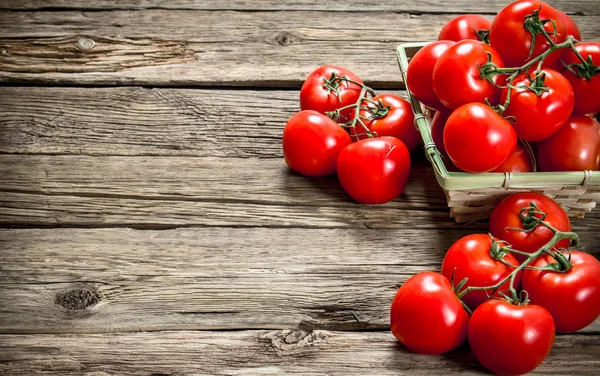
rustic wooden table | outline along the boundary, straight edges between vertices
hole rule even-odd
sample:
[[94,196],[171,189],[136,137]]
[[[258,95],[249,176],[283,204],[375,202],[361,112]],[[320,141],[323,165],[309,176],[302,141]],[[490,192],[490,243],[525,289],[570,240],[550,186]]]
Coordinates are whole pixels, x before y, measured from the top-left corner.
[[[401,42],[434,40],[440,27],[454,15],[469,12],[491,16],[508,1],[381,1],[356,4],[352,1],[242,1],[71,0],[1,0],[0,5],[0,265],[0,374],[170,375],[195,374],[243,375],[270,374],[478,374],[484,372],[466,346],[444,356],[421,356],[404,349],[389,332],[389,306],[398,286],[414,273],[438,269],[447,246],[465,234],[487,231],[485,221],[459,227],[449,218],[444,197],[420,151],[415,152],[414,171],[404,195],[382,206],[357,205],[346,196],[334,178],[310,180],[288,171],[281,153],[281,133],[286,120],[298,110],[298,89],[309,71],[329,62],[351,69],[377,89],[403,94],[394,48]],[[600,374],[600,321],[578,333],[558,336],[549,359],[535,371],[540,374]],[[585,39],[600,40],[600,8],[598,0],[554,0],[550,2],[574,15]],[[587,251],[600,258],[599,208],[585,219],[573,221]]]

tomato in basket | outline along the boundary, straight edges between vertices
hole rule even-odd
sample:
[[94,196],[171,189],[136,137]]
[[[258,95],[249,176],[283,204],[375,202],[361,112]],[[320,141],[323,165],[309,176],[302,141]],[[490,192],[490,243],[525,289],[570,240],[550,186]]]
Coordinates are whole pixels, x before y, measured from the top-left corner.
[[491,21],[482,16],[473,14],[464,14],[456,17],[447,22],[442,28],[438,36],[438,40],[445,40],[458,41],[466,39],[472,39],[487,42],[491,25]]

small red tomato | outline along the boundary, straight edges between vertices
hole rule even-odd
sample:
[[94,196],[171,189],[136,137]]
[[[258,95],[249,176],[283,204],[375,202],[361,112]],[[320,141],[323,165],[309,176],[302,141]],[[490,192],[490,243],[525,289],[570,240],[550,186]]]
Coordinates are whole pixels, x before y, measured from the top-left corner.
[[504,300],[492,299],[479,306],[472,314],[468,329],[468,338],[470,346],[477,360],[487,369],[500,375],[521,375],[532,371],[540,365],[548,355],[553,345],[555,336],[555,327],[552,317],[548,311],[538,305],[514,305]]
[[445,127],[447,121],[452,112],[450,111],[437,111],[433,117],[431,124],[431,130],[432,138],[439,152],[443,155],[447,155],[446,149],[443,142],[443,134]]
[[[533,224],[531,220],[543,216],[530,210],[531,203],[535,203],[541,212],[546,213],[545,222],[560,231],[566,232],[571,231],[570,221],[564,209],[552,199],[542,194],[534,192],[524,192],[513,194],[505,198],[495,207],[490,216],[489,223],[490,232],[493,236],[503,240],[512,245],[514,249],[524,252],[533,253],[550,241],[554,234],[551,230],[540,224],[532,230]],[[568,248],[569,240],[561,240],[555,247]],[[525,260],[524,256],[515,254],[520,263]],[[524,224],[522,216],[526,218]],[[526,232],[520,230],[529,230]]]
[[583,115],[577,115],[572,117],[552,136],[538,143],[537,154],[537,158],[538,166],[540,171],[569,171],[600,170],[600,124],[590,117]]
[[482,40],[479,34],[483,32],[486,34],[488,33],[492,22],[480,15],[468,14],[466,15],[461,15],[454,18],[447,22],[442,28],[438,36],[438,40],[445,40],[458,41],[466,39],[471,39],[486,42]]
[[[363,84],[362,80],[352,72],[347,69],[330,65],[325,65],[318,68],[309,75],[302,86],[300,93],[300,106],[301,110],[313,110],[323,114],[327,112],[331,112],[343,107],[354,104],[358,101],[361,91],[361,87],[355,84],[346,82],[331,81],[332,75],[343,76],[351,80]],[[351,108],[340,111],[344,121],[349,118],[353,108]]]
[[[583,42],[575,44],[575,48],[585,61],[591,60],[592,64],[586,63],[584,66],[579,59],[571,49],[566,50],[561,57],[562,63],[560,69],[564,69],[562,72],[573,88],[575,100],[574,111],[575,114],[591,114],[600,112],[600,72],[598,68],[600,65],[600,42]],[[573,72],[569,71],[566,67],[569,67]]]
[[[581,329],[592,323],[600,314],[600,262],[593,256],[583,252],[572,250],[570,254],[570,263],[572,267],[565,272],[526,269],[523,276],[523,289],[527,291],[531,302],[545,308],[553,316],[557,332],[570,333]],[[545,255],[530,266],[537,267],[543,267],[549,264],[555,264],[556,260],[550,255]]]
[[517,139],[514,129],[508,122],[486,105],[479,103],[469,103],[458,108],[449,117],[444,130],[443,141],[449,157],[458,168],[467,172],[485,172],[492,171],[503,163],[513,154],[516,147]]
[[436,62],[441,55],[451,46],[456,43],[452,41],[437,41],[428,44],[421,48],[410,60],[406,75],[407,83],[407,87],[418,100],[428,107],[438,110],[442,110],[446,108],[439,100],[433,89],[433,70]]
[[455,349],[465,341],[468,327],[469,316],[452,290],[450,282],[442,274],[431,272],[422,272],[412,277],[403,284],[396,294],[391,307],[390,320],[392,334],[409,349],[415,352],[425,354],[441,354]]
[[533,172],[532,157],[524,146],[518,143],[515,151],[504,163],[491,172]]
[[340,152],[337,162],[337,170],[338,178],[343,189],[355,200],[364,204],[378,204],[387,202],[399,196],[403,191],[408,181],[410,170],[410,155],[404,143],[395,137],[381,137],[379,138],[370,138],[358,141],[349,145]]
[[567,35],[573,36],[577,41],[581,41],[581,35],[577,25],[576,24],[573,19],[564,12],[560,10],[556,9],[557,12],[565,25]]
[[[404,99],[396,95],[390,94],[381,94],[372,98],[372,101],[377,103],[364,103],[359,115],[364,119],[364,123],[371,132],[375,132],[379,137],[384,136],[389,136],[398,138],[403,142],[410,152],[416,149],[420,141],[420,134],[414,125],[414,117],[410,103]],[[350,132],[354,139],[363,139],[368,137],[359,123],[356,129],[351,129]],[[378,112],[382,112],[384,116],[375,118],[374,117]]]
[[350,135],[338,124],[326,116],[315,111],[307,110],[295,114],[287,123],[283,131],[282,142],[284,157],[289,168],[306,176],[319,177],[335,174],[337,159],[342,149],[351,143]]
[[[513,125],[518,137],[528,141],[540,141],[554,134],[568,120],[572,113],[574,104],[574,96],[572,87],[568,80],[558,72],[549,68],[544,68],[536,78],[523,74],[516,77],[512,84],[517,88],[511,90],[510,103],[503,115],[507,117],[511,116],[515,118]],[[539,96],[527,87],[541,85],[547,88]],[[501,95],[501,104],[506,100],[508,89],[503,89]]]

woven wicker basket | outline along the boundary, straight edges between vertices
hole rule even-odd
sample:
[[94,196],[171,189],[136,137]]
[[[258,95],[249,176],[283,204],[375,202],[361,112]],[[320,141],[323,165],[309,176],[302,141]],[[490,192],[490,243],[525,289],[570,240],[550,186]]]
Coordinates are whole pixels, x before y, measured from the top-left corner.
[[[407,84],[407,93],[415,115],[415,123],[421,134],[425,147],[426,156],[432,164],[436,179],[445,192],[451,216],[458,222],[467,222],[487,218],[497,203],[506,196],[515,192],[528,192],[533,191],[543,193],[561,204],[568,214],[573,217],[583,217],[586,212],[590,212],[596,205],[596,201],[600,199],[600,171],[546,172],[506,173],[486,173],[476,174],[461,172],[449,172],[444,164],[442,157],[433,141],[430,129],[431,120],[424,107],[412,94]],[[398,59],[404,82],[406,83],[406,73],[410,59],[425,43],[406,43],[397,47]]]

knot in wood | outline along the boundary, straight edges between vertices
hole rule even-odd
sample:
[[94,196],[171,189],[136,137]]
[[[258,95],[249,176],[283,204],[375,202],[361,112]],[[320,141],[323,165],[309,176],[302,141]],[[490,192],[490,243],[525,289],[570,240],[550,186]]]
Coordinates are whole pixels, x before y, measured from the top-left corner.
[[96,291],[94,291],[88,288],[75,288],[57,293],[55,297],[55,303],[64,307],[69,310],[83,310],[98,303],[100,299]]
[[275,36],[275,42],[278,44],[282,46],[286,46],[290,45],[294,43],[298,40],[298,38],[292,34],[288,32],[283,32]]
[[308,348],[312,347],[321,342],[326,340],[330,335],[328,332],[322,331],[289,330],[278,330],[262,335],[260,339],[279,355],[287,354],[302,353]]
[[77,48],[81,50],[88,50],[92,49],[95,45],[95,41],[90,38],[84,37],[85,38],[80,38],[77,42]]

